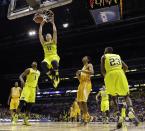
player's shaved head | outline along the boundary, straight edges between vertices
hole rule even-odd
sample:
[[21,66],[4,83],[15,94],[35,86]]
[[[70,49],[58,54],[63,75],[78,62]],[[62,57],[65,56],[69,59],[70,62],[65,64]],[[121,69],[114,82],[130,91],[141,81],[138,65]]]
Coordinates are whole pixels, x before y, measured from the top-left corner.
[[104,54],[109,53],[113,53],[113,48],[111,47],[106,47],[104,53]]

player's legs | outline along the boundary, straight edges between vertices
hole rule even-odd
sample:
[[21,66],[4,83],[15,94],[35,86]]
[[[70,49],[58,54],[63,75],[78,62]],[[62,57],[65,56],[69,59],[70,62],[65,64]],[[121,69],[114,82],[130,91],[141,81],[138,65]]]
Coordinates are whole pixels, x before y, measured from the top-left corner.
[[[128,110],[128,116],[131,121],[137,126],[138,126],[140,122],[138,118],[136,116],[132,106],[132,102],[129,96],[129,95],[125,96],[124,97],[124,98],[127,104]],[[121,128],[122,126],[122,124],[125,119],[126,113],[126,109],[124,109],[124,106],[121,106],[119,116],[119,120],[117,126],[117,128]]]
[[16,111],[18,114],[21,112],[22,108],[26,105],[26,101],[22,100],[21,99],[18,107]]
[[52,70],[48,68],[48,63],[46,61],[42,61],[41,63],[41,67],[44,74],[45,74],[51,79],[52,79],[52,75],[51,77],[52,73]]
[[32,104],[33,103],[35,103],[36,92],[36,88],[31,87],[27,86],[28,87],[24,87],[22,93],[21,92],[20,103],[17,111],[18,113],[19,114],[23,107],[24,105],[26,107],[24,119],[24,124],[29,126],[31,124],[28,123],[28,119],[30,112]]
[[113,103],[113,105],[112,105],[114,109],[114,112],[115,116],[116,116],[119,110],[119,108],[117,100],[117,96],[111,96],[110,94],[111,99]]
[[60,81],[59,76],[59,70],[58,72],[59,65],[59,61],[55,60],[52,60],[53,57],[49,57],[51,58],[43,59],[45,60],[41,62],[41,67],[44,73],[45,74],[51,79],[54,87],[56,88],[58,85]]
[[130,97],[129,96],[128,94],[125,98],[126,102],[128,106],[128,115],[131,121],[137,126],[140,122],[138,118],[137,118],[133,109],[132,101]]
[[[105,82],[107,93],[113,96],[124,96],[124,97],[128,95],[129,93],[129,88],[127,79],[123,71],[124,70],[115,70],[110,72],[106,75],[105,80]],[[121,128],[122,127],[123,119],[121,116],[121,110],[122,109],[118,110],[117,117],[118,115],[118,121],[117,128]],[[129,103],[131,104],[130,100]],[[118,108],[120,106],[116,107]],[[116,104],[118,105],[118,103]]]
[[59,69],[58,71],[59,65],[59,64],[57,60],[52,60],[51,64],[52,68],[52,73],[51,71],[53,78],[52,77],[53,81],[53,84],[55,88],[57,87],[60,81],[59,74]]
[[15,109],[11,109],[10,111],[11,115],[11,120],[14,125],[15,123],[15,116],[16,112]]
[[17,114],[19,115],[23,107],[25,107],[26,108],[24,114],[25,112],[24,119],[24,125],[28,125],[29,127],[30,123],[29,125],[28,120],[30,113],[32,105],[31,103],[27,103],[26,101],[22,100],[20,100],[20,103],[17,110]]
[[101,108],[103,119],[103,124],[107,123],[108,125],[109,119],[109,101],[102,101],[101,104]]
[[126,107],[123,106],[121,110],[121,116],[123,119],[124,121],[126,117]]
[[19,103],[19,98],[12,98],[10,104],[10,108],[12,119],[12,123],[15,124],[16,123],[18,119],[16,110],[17,110]]
[[105,106],[104,101],[101,101],[101,106],[102,118],[103,124],[105,124],[106,115],[105,112]]
[[89,95],[89,91],[87,91],[87,87],[88,83],[86,82],[80,82],[78,89],[77,96],[77,101],[80,109],[82,113],[82,120],[83,122],[87,122],[88,112],[87,104],[87,100]]
[[27,103],[26,106],[26,110],[24,118],[24,125],[30,126],[31,125],[28,121],[30,114],[33,103]]
[[12,123],[14,119],[14,102],[13,97],[10,102],[10,107],[11,117]]
[[22,109],[26,104],[26,101],[22,100],[20,100],[19,105],[16,111],[16,116],[18,120],[18,116],[19,116]]
[[107,110],[105,111],[106,119],[106,124],[109,124],[109,110]]
[[82,102],[83,110],[83,117],[85,124],[86,124],[92,120],[92,118],[89,113],[88,110],[87,102]]
[[29,92],[30,93],[26,104],[26,109],[24,119],[24,124],[28,126],[32,125],[28,122],[28,121],[31,110],[32,106],[35,102],[36,96],[36,88],[34,88],[30,87]]

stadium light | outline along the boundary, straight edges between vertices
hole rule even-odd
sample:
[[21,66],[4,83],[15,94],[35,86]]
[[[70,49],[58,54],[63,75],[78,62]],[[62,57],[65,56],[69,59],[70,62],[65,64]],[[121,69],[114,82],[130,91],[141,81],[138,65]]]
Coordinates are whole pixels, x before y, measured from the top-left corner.
[[70,23],[64,23],[63,26],[64,28],[68,28],[69,24]]
[[32,30],[28,32],[29,36],[35,36],[36,35],[36,31],[34,30]]

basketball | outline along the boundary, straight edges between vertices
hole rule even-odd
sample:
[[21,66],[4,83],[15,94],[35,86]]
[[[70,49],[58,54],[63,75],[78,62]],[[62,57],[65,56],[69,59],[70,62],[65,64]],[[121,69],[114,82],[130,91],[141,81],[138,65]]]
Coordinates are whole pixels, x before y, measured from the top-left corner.
[[41,14],[35,14],[33,20],[36,22],[34,23],[40,24],[43,20],[43,15]]

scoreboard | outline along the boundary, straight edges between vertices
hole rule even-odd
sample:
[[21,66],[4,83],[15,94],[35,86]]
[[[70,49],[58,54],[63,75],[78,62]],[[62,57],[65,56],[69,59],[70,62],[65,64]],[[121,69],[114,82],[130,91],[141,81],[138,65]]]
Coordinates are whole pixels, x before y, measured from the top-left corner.
[[87,4],[89,9],[96,9],[101,8],[108,7],[116,5],[119,5],[122,0],[87,0]]
[[92,16],[96,25],[97,25],[110,22],[114,22],[120,20],[122,15],[122,0],[87,0],[87,4],[88,8],[89,9]]

